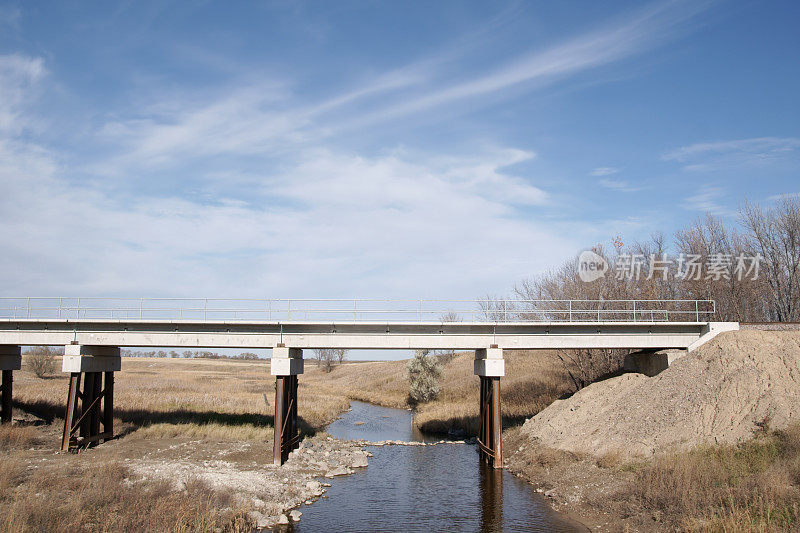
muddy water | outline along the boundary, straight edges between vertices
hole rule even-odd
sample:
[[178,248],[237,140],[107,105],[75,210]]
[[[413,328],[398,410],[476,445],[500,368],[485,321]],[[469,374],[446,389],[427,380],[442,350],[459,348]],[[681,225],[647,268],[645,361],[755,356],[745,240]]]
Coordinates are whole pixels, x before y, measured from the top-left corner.
[[[542,497],[533,491],[530,486],[505,472],[481,467],[475,445],[463,444],[441,444],[432,446],[371,446],[367,448],[374,454],[367,467],[349,476],[338,477],[328,490],[327,496],[308,506],[301,506],[302,518],[292,529],[301,532],[327,531],[585,531],[552,511]],[[341,439],[422,441],[428,440],[415,429],[410,411],[380,407],[353,401],[351,411],[328,427],[329,434]]]

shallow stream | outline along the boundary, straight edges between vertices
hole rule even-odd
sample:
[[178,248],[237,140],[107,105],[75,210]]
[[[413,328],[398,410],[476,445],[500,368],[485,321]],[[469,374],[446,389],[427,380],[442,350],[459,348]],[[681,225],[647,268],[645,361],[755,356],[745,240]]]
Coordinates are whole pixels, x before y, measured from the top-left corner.
[[[476,445],[449,443],[425,446],[367,446],[374,456],[370,458],[368,467],[348,476],[337,477],[323,498],[310,505],[301,506],[302,519],[290,529],[303,532],[334,531],[553,531],[561,532],[586,531],[551,510],[546,501],[527,484],[503,470],[499,471],[480,465]],[[413,415],[410,411],[381,407],[355,401],[350,404],[352,409],[328,427],[328,433],[339,439],[422,441],[437,441],[420,434],[413,424]]]

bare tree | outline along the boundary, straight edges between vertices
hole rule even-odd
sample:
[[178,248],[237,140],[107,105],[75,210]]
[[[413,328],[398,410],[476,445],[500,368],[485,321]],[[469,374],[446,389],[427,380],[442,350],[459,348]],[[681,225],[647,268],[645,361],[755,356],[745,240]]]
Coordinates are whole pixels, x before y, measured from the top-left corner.
[[336,361],[339,365],[343,364],[343,363],[347,357],[348,351],[350,350],[341,348],[337,348],[332,350],[334,354]]
[[760,254],[764,261],[764,273],[769,289],[769,308],[772,319],[779,321],[794,321],[800,317],[800,196],[787,196],[782,198],[774,208],[766,209],[747,202],[741,210],[742,222],[749,231],[746,241],[749,251],[754,254]]
[[317,366],[322,368],[326,372],[331,372],[333,369],[337,360],[337,356],[334,349],[325,348],[321,349],[313,349],[314,359],[316,360]]
[[479,305],[481,313],[486,320],[497,322],[505,322],[513,319],[515,315],[515,308],[510,300],[494,295],[487,295],[484,299],[479,301]]
[[[441,365],[446,365],[455,357],[455,350],[451,349],[442,349],[440,350],[433,350],[433,354]],[[439,317],[442,324],[462,322],[462,318],[456,313],[451,311],[443,314]]]

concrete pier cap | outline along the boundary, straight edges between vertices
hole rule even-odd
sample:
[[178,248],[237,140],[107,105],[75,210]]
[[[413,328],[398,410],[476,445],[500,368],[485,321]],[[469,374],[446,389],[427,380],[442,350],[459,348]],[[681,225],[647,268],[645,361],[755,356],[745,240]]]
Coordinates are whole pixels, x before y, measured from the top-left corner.
[[501,377],[505,376],[505,362],[503,358],[503,349],[493,345],[491,348],[479,349],[475,350],[474,373],[475,375],[487,377]]
[[0,345],[0,370],[21,370],[21,347],[17,345]]
[[113,346],[100,346],[73,344],[69,344],[65,346],[65,354],[62,360],[62,372],[72,373],[79,372],[102,372],[117,371],[121,370],[121,361],[120,348]]
[[288,347],[279,345],[274,347],[270,364],[270,373],[274,376],[279,376],[298,375],[304,373],[304,361],[302,357],[302,349]]

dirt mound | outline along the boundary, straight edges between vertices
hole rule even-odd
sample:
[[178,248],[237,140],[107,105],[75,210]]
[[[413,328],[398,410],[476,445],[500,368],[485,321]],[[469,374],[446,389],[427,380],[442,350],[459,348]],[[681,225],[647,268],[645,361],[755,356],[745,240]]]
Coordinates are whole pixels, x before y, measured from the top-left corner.
[[632,455],[651,455],[656,452],[691,446],[702,442],[711,443],[734,442],[747,438],[765,424],[774,429],[785,427],[791,421],[800,421],[800,331],[765,331],[749,330],[721,334],[697,350],[678,359],[671,367],[654,377],[637,374],[629,374],[590,385],[567,399],[557,401],[526,422],[522,430],[527,436],[551,447],[597,455],[619,451]]

